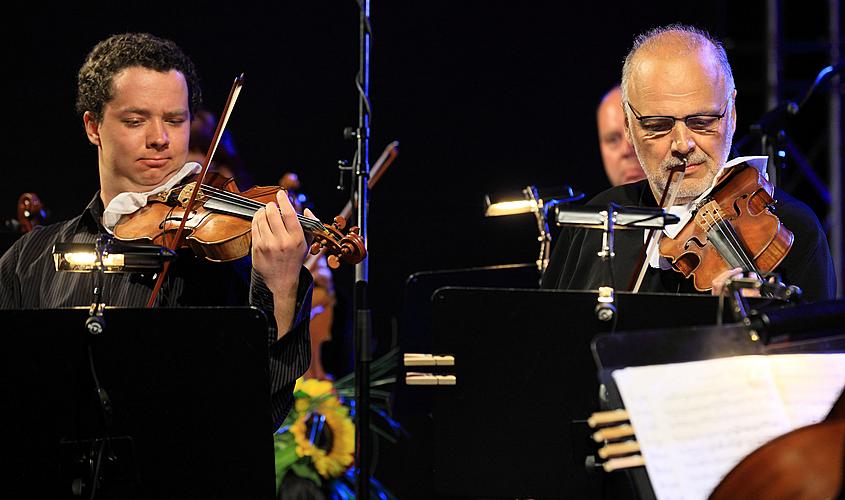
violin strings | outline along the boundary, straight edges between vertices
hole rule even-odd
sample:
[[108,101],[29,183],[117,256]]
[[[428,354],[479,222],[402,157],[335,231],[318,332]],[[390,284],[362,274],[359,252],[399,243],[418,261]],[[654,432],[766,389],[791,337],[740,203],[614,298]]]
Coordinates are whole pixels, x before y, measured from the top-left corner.
[[[259,209],[264,207],[264,204],[222,189],[211,186],[204,185],[202,188],[210,198],[222,201],[251,210],[253,214]],[[307,230],[311,232],[325,232],[325,226],[319,221],[297,214],[297,217],[301,225]]]
[[[749,256],[745,252],[734,230],[726,230],[719,222],[730,225],[730,222],[725,220],[717,210],[714,215],[711,214],[712,223],[708,222],[711,226],[711,230],[715,227],[716,231],[722,236],[723,240],[743,262],[743,266],[748,270],[756,271],[756,266]],[[704,213],[706,222],[707,212]],[[716,218],[718,215],[718,221]]]
[[[739,253],[736,247],[733,242],[719,222],[724,222],[724,219],[718,211],[715,211],[715,215],[711,214],[707,211],[705,211],[704,216],[706,222],[710,225],[709,230],[715,229],[721,236],[723,241],[733,250],[735,254]],[[709,213],[711,221],[707,221],[706,218]],[[716,216],[719,216],[717,221]]]
[[[722,231],[726,238],[731,239],[731,244],[740,256],[745,262],[747,269],[757,272],[756,264],[753,261],[752,257],[748,255],[738,238],[738,234],[728,220],[726,224],[730,225],[730,229],[726,231]],[[717,213],[719,216],[720,221],[724,220],[721,215]]]

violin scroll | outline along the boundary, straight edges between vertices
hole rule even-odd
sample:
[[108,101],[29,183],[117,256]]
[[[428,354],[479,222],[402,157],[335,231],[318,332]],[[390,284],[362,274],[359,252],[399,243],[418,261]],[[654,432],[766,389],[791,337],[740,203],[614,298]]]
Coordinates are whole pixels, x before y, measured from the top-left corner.
[[314,239],[309,252],[315,256],[325,249],[328,254],[327,261],[330,268],[337,269],[340,264],[339,260],[343,259],[346,263],[355,264],[361,262],[366,255],[366,249],[360,233],[360,228],[356,226],[351,227],[345,236],[342,232],[346,225],[345,217],[339,215],[335,217],[331,225],[323,225],[323,231],[312,231]]
[[34,226],[42,225],[47,216],[39,197],[35,193],[27,192],[20,195],[18,200],[17,215],[20,231],[26,233],[32,230]]

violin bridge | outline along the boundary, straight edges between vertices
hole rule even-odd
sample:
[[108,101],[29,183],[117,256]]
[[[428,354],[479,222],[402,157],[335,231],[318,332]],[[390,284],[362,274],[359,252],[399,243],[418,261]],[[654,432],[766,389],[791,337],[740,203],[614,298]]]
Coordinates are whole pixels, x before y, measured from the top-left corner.
[[[195,181],[191,183],[187,184],[179,191],[178,197],[178,201],[181,206],[185,207],[189,202],[196,185]],[[196,201],[198,202],[203,201],[205,197],[201,190],[200,191],[197,196]]]
[[715,224],[726,219],[724,212],[716,200],[710,200],[697,208],[695,212],[695,221],[698,226],[705,231],[709,231]]

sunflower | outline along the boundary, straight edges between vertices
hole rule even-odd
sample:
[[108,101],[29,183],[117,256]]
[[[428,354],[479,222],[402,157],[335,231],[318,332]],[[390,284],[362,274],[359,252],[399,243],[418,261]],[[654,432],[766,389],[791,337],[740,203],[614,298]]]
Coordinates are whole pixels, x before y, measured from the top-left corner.
[[294,391],[297,396],[295,410],[298,415],[289,432],[294,436],[297,456],[310,457],[318,473],[326,479],[341,476],[353,462],[354,454],[354,426],[349,416],[349,409],[340,402],[334,393],[332,382],[313,379],[309,379],[302,381],[298,381]]

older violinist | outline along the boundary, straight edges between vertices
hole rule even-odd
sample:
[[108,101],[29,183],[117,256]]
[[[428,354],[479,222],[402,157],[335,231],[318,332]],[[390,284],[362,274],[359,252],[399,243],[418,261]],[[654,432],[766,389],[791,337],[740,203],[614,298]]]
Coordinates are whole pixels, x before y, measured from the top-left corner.
[[[702,30],[685,25],[673,25],[655,29],[637,38],[624,63],[622,75],[622,110],[625,116],[625,132],[646,175],[646,180],[612,188],[596,196],[587,204],[605,206],[610,202],[626,206],[656,206],[667,183],[670,168],[687,163],[687,167],[672,211],[692,211],[691,203],[708,190],[719,172],[727,164],[736,125],[736,91],[732,72],[723,46]],[[606,264],[596,257],[601,245],[601,232],[577,228],[563,228],[543,280],[543,287],[566,289],[594,289],[602,285],[612,284],[619,289],[626,288],[644,242],[643,231],[636,230],[616,232],[613,274],[608,273]],[[804,204],[782,191],[775,189],[776,213],[782,223],[794,233],[794,241],[788,253],[775,270],[786,284],[801,286],[807,301],[830,299],[836,294],[834,272],[826,237],[815,214]],[[672,269],[665,258],[654,256],[648,263],[641,291],[679,293],[695,291],[691,281]],[[715,278],[712,284],[714,292],[718,292],[726,279],[740,274],[739,269],[728,269]]]
[[[92,274],[56,273],[51,249],[56,242],[94,243],[99,235],[111,230],[119,216],[139,208],[127,193],[149,193],[171,186],[197,171],[198,164],[186,162],[189,147],[190,123],[201,103],[201,92],[193,62],[171,41],[140,32],[112,36],[94,47],[79,71],[77,105],[88,140],[97,150],[100,189],[82,213],[72,220],[37,228],[18,240],[0,260],[0,307],[33,309],[91,305],[92,297]],[[279,425],[291,407],[293,382],[309,367],[308,321],[313,280],[302,265],[306,254],[306,239],[290,201],[281,191],[275,203],[269,203],[255,214],[252,225],[251,279],[244,283],[235,265],[212,263],[180,254],[155,301],[160,306],[211,305],[254,305],[266,311],[273,324],[269,333],[273,420]],[[106,274],[103,297],[107,305],[144,307],[154,285],[150,276],[131,274]]]

